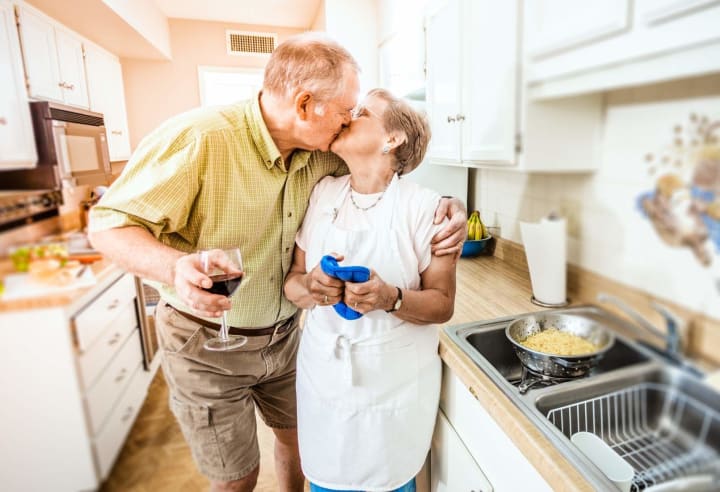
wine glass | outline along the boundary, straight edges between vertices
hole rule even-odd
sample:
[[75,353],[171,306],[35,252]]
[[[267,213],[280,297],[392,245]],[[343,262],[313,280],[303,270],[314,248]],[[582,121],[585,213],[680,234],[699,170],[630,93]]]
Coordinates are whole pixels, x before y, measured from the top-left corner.
[[[241,254],[239,248],[235,248],[203,250],[199,252],[203,272],[212,280],[213,284],[210,288],[202,289],[211,293],[231,297],[239,286],[243,276],[243,267]],[[229,335],[227,321],[227,311],[223,310],[221,320],[221,328],[218,336],[205,341],[204,348],[211,351],[227,351],[236,349],[246,344],[247,338],[241,335]]]

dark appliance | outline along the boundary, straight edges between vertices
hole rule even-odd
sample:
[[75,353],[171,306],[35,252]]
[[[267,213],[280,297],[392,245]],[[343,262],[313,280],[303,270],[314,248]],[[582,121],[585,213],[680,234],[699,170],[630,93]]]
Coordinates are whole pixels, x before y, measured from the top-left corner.
[[48,101],[39,101],[30,103],[39,163],[35,168],[0,172],[0,190],[37,190],[61,188],[64,184],[68,186],[81,185],[108,185],[111,171],[106,132],[102,114]]
[[37,191],[4,191],[0,192],[0,232],[8,231],[49,218],[58,216],[58,209],[62,202],[62,193],[58,190],[39,190]]

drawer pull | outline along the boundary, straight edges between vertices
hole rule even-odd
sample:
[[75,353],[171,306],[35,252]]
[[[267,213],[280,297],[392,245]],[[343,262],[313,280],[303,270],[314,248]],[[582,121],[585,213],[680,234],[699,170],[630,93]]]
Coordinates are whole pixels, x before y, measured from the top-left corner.
[[113,337],[108,341],[108,345],[110,346],[114,345],[120,341],[121,337],[121,333],[117,332],[113,335]]
[[132,406],[128,406],[125,413],[122,417],[121,420],[121,422],[125,422],[131,418],[134,410],[134,407]]
[[117,377],[116,375],[115,382],[117,383],[121,382],[125,377],[127,374],[127,370],[126,368],[122,368],[122,369],[118,375]]
[[118,307],[120,303],[120,300],[118,299],[114,299],[107,307],[106,309],[108,310],[112,310]]

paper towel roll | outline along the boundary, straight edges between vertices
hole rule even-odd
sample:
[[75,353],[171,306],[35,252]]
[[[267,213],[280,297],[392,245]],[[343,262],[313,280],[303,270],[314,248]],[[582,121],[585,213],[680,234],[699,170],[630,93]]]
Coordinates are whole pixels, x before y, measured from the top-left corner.
[[544,218],[538,223],[520,223],[521,232],[530,274],[533,294],[536,300],[548,304],[562,304],[566,302],[566,221],[562,218]]

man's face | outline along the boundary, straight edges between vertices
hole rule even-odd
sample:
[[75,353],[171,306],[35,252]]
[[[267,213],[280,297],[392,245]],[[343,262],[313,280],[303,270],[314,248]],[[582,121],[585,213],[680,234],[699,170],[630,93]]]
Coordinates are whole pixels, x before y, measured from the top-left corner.
[[359,79],[354,70],[346,69],[344,84],[345,90],[340,96],[319,105],[323,114],[317,114],[314,106],[309,119],[307,143],[309,148],[328,151],[332,143],[344,127],[350,123],[352,110],[356,106],[359,89]]

